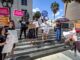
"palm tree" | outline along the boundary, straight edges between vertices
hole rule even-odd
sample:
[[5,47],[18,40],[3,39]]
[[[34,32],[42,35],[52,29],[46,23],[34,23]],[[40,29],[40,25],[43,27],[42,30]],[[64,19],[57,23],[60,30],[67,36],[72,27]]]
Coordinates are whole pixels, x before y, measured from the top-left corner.
[[55,20],[55,15],[59,9],[59,4],[57,2],[53,2],[51,5],[51,9],[54,14],[54,18]]
[[72,3],[70,2],[74,0],[62,0],[65,4],[66,2],[65,11],[65,15],[64,15],[66,18],[66,14],[68,3]]

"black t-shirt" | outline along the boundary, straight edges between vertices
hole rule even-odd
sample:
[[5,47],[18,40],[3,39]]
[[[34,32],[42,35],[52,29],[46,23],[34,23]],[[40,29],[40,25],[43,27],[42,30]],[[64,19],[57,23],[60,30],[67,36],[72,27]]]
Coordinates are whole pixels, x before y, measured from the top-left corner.
[[27,26],[29,23],[27,21],[23,20],[20,21],[21,25],[21,29],[22,28],[28,27]]
[[[4,43],[6,41],[6,37],[2,35],[0,35],[0,43]],[[4,46],[5,45],[1,46],[0,47],[0,53],[1,53]]]
[[2,35],[0,35],[0,43],[2,43],[6,41],[6,37]]

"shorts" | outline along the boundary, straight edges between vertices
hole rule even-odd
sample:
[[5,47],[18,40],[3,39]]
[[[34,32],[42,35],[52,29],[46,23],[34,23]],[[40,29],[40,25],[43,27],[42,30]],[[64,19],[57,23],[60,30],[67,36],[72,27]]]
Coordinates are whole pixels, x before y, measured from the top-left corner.
[[49,34],[49,30],[43,30],[44,35],[45,34]]

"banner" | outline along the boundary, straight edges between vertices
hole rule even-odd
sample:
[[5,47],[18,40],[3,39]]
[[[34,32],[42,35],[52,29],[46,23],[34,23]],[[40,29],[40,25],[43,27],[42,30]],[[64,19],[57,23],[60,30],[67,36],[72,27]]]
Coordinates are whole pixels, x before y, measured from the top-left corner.
[[5,7],[0,7],[0,14],[1,16],[6,15],[6,16],[9,15],[9,9]]
[[25,13],[21,10],[14,10],[13,13],[15,16],[23,16],[24,14]]

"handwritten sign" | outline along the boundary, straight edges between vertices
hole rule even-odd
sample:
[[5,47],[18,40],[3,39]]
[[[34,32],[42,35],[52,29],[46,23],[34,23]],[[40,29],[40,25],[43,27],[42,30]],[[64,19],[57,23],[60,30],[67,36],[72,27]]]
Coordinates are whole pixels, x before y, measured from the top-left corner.
[[63,35],[66,39],[72,37],[73,37],[74,40],[77,41],[77,37],[75,28],[73,28],[73,30],[66,32],[64,30]]
[[0,16],[0,24],[6,26],[10,25],[9,24],[9,20],[10,21],[8,16]]
[[75,23],[75,27],[78,28],[80,28],[80,23]]
[[24,14],[25,13],[21,10],[14,10],[13,14],[16,16],[23,16]]
[[9,15],[9,9],[5,7],[1,8],[3,7],[0,7],[0,13],[1,17],[3,15]]

